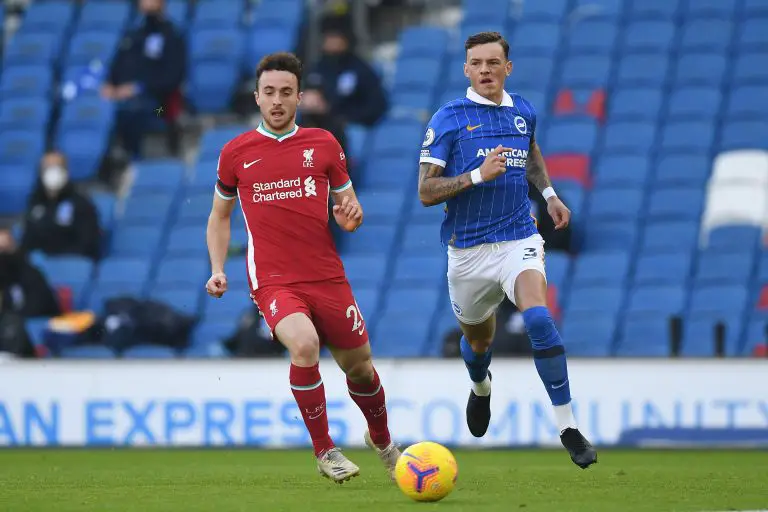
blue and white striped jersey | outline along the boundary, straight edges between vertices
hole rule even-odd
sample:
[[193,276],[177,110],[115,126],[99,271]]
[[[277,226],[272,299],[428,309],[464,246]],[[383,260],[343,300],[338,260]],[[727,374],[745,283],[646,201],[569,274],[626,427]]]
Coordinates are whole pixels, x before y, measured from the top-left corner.
[[499,144],[513,150],[504,154],[507,159],[507,172],[494,180],[477,185],[447,201],[446,216],[442,224],[441,239],[443,245],[464,248],[486,243],[525,239],[537,233],[528,196],[528,185],[526,177],[526,162],[536,126],[536,112],[533,106],[519,95],[505,93],[501,105],[497,105],[468,87],[466,97],[444,104],[433,116],[428,126],[421,150],[420,163],[432,163],[444,167],[444,177],[453,177],[479,168],[487,154]]

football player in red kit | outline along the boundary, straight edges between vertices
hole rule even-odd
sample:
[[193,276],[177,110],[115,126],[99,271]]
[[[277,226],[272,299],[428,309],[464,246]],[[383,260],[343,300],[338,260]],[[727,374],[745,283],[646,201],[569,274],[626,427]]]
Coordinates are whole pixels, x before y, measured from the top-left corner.
[[277,53],[263,58],[258,67],[255,97],[264,119],[257,129],[234,138],[223,147],[218,161],[218,177],[207,232],[207,241],[213,273],[206,286],[209,295],[219,298],[227,291],[227,282],[224,267],[230,236],[230,218],[237,198],[243,211],[248,238],[246,265],[251,294],[276,339],[290,352],[290,385],[313,443],[318,471],[335,482],[343,482],[359,474],[359,468],[336,447],[329,435],[325,393],[318,365],[321,345],[327,346],[340,368],[345,372],[350,396],[363,412],[368,424],[365,441],[380,457],[391,477],[400,454],[389,435],[384,390],[374,367],[365,322],[348,283],[328,225],[328,199],[333,198],[333,217],[343,230],[353,232],[362,224],[363,214],[347,172],[344,152],[333,136],[326,130],[296,126],[295,115],[301,96],[301,61],[291,53]]

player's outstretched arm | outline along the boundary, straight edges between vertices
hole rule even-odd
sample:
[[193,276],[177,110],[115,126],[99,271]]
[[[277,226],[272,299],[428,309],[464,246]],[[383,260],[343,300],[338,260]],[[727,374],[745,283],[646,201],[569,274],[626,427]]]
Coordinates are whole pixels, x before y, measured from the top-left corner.
[[433,163],[421,163],[419,170],[419,185],[418,190],[420,200],[424,206],[432,206],[440,204],[466,190],[472,187],[473,183],[469,173],[464,173],[454,177],[443,177],[444,167]]
[[214,194],[212,209],[208,221],[206,237],[211,265],[212,276],[207,285],[208,293],[219,298],[226,290],[226,278],[224,272],[224,266],[226,261],[231,235],[231,217],[235,203],[235,199],[228,200],[221,198],[218,194]]
[[363,210],[357,199],[354,189],[351,185],[340,192],[332,192],[332,196],[334,204],[332,211],[337,224],[345,231],[350,232],[357,230],[363,221]]
[[536,141],[532,137],[526,168],[526,174],[527,178],[543,195],[547,203],[547,208],[549,214],[555,222],[555,229],[562,229],[568,226],[570,219],[571,212],[557,196],[554,191],[551,181],[548,174],[546,164],[541,151]]

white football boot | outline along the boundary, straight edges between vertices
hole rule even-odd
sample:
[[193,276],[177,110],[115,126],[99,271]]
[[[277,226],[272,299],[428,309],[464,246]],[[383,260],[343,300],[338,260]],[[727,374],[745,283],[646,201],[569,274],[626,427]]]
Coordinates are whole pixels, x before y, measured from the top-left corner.
[[354,477],[358,476],[360,472],[360,468],[352,462],[342,453],[340,448],[335,447],[327,451],[317,458],[317,468],[319,473],[323,476],[335,482],[340,484]]
[[391,480],[395,481],[395,470],[397,462],[401,455],[401,453],[397,446],[392,441],[387,447],[383,449],[378,448],[372,440],[368,431],[366,431],[364,436],[366,445],[375,451],[379,457],[388,473]]

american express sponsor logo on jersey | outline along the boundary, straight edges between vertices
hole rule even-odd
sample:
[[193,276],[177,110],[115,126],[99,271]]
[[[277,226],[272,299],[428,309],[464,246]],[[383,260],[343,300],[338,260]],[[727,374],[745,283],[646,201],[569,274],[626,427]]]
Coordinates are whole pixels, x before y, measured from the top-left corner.
[[[529,150],[525,149],[512,149],[511,151],[503,152],[502,155],[507,158],[506,165],[509,167],[517,167],[524,168],[526,167]],[[477,153],[476,157],[480,158],[484,158],[493,150],[490,148],[485,148],[487,149],[480,148]]]

